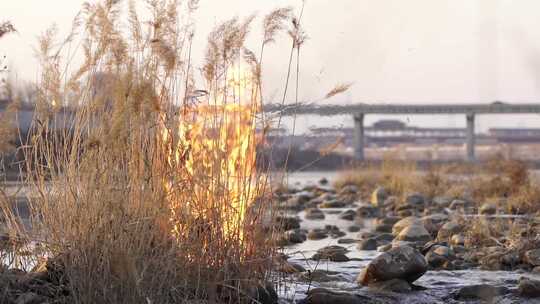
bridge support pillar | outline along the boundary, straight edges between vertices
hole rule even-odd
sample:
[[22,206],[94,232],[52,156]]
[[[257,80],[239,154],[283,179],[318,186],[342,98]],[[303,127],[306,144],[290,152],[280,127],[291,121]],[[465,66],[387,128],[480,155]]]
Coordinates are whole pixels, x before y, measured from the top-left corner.
[[469,113],[466,117],[467,125],[466,142],[467,160],[471,162],[475,162],[475,114],[473,113]]
[[358,114],[354,116],[354,156],[357,161],[363,161],[365,157],[364,152],[364,144],[365,140],[364,135],[364,114]]

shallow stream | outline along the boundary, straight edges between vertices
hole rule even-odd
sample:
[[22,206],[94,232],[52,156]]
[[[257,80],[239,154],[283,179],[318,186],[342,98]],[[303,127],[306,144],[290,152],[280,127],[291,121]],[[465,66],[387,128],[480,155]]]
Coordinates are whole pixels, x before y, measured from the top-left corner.
[[[300,244],[286,247],[285,253],[290,256],[288,261],[302,265],[307,270],[322,270],[338,273],[331,276],[336,279],[328,282],[308,282],[297,279],[296,275],[286,278],[289,282],[286,288],[280,288],[279,293],[282,301],[293,303],[305,298],[307,290],[319,287],[350,293],[369,295],[367,288],[359,286],[355,281],[359,271],[381,252],[376,251],[361,251],[357,249],[356,243],[348,244],[338,244],[338,239],[328,238],[321,240],[308,240]],[[540,275],[521,271],[488,271],[474,269],[470,270],[450,271],[443,270],[429,271],[414,283],[427,289],[404,294],[394,295],[392,303],[414,303],[464,303],[453,300],[452,294],[464,286],[483,284],[506,287],[511,290],[517,289],[518,278],[525,276],[540,280]],[[297,214],[301,219],[301,228],[309,230],[315,228],[322,228],[326,225],[335,225],[347,234],[341,238],[359,239],[359,234],[364,231],[369,231],[373,226],[373,220],[365,220],[361,232],[348,232],[347,228],[355,223],[350,221],[339,219],[339,213],[348,209],[322,209],[326,216],[324,220],[306,220],[303,211]],[[338,245],[350,249],[346,255],[352,260],[346,262],[315,261],[310,259],[319,249],[331,245]],[[305,172],[298,174],[292,174],[288,177],[289,186],[298,187],[317,183],[323,176],[331,182],[337,174],[331,172]],[[518,298],[512,295],[496,298],[492,303],[540,303],[540,299],[528,299]]]

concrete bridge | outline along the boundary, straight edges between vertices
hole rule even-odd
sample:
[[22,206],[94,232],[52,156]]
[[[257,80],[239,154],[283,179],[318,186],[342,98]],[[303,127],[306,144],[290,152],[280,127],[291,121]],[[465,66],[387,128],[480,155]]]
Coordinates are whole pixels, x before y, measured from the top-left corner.
[[392,104],[376,105],[370,104],[338,105],[324,105],[304,104],[293,106],[269,105],[265,107],[265,112],[273,112],[277,111],[280,115],[289,116],[311,114],[327,116],[352,114],[354,118],[354,140],[355,158],[360,161],[364,160],[364,147],[365,143],[364,128],[364,118],[366,114],[391,115],[431,115],[464,114],[466,118],[467,130],[466,138],[467,154],[467,160],[471,161],[475,161],[475,133],[474,124],[476,115],[481,114],[540,114],[540,103],[512,104],[497,101],[490,104],[464,104],[454,103],[420,105],[422,104]]

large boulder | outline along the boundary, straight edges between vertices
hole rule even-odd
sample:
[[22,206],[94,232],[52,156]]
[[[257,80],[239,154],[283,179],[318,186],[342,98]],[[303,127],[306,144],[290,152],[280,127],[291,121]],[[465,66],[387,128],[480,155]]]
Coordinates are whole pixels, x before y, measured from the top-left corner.
[[415,243],[421,246],[428,242],[432,239],[431,235],[423,225],[418,224],[414,224],[407,227],[402,230],[397,236],[395,240],[399,241],[403,241]]
[[428,265],[423,255],[417,250],[409,246],[402,246],[393,248],[383,253],[374,259],[362,270],[357,279],[357,282],[363,285],[368,285],[372,283],[397,279],[405,280],[410,283],[413,282],[419,278],[427,271]]

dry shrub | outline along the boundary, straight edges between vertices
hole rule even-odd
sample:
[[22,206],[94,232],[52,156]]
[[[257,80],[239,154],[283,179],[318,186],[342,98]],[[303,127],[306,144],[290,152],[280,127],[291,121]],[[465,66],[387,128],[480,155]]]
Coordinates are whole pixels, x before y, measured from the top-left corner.
[[[36,116],[26,156],[29,173],[28,182],[35,190],[30,201],[32,229],[24,229],[23,220],[4,208],[10,227],[25,239],[38,242],[42,250],[33,254],[37,261],[47,260],[48,271],[57,273],[56,281],[67,286],[72,303],[178,303],[198,299],[210,302],[244,302],[254,295],[252,290],[269,279],[274,249],[271,245],[271,233],[262,230],[261,220],[270,213],[268,201],[259,199],[257,204],[249,204],[259,198],[266,198],[266,189],[254,167],[255,128],[261,123],[256,114],[260,106],[260,74],[254,73],[248,78],[245,97],[230,80],[229,75],[248,52],[244,44],[253,19],[240,20],[236,18],[218,25],[210,35],[203,71],[205,90],[195,90],[190,55],[193,36],[191,15],[197,1],[148,0],[150,22],[140,21],[134,2],[130,2],[126,23],[122,18],[122,2],[108,0],[85,4],[83,12],[74,22],[75,29],[62,44],[55,43],[55,29],[47,31],[41,38],[39,47],[42,70]],[[78,69],[61,68],[70,65],[69,46],[77,44],[78,33],[86,59]],[[263,44],[271,41],[289,10],[274,15],[269,35],[265,35]],[[247,63],[252,71],[259,71],[260,58]]]
[[374,165],[369,165],[364,167],[360,167],[354,170],[343,172],[338,179],[334,182],[335,187],[339,189],[347,185],[355,185],[359,187],[365,199],[369,198],[371,193],[375,188],[380,186],[386,188],[391,194],[399,197],[403,197],[409,193],[418,191],[421,182],[421,178],[417,173],[416,165],[412,162],[402,161],[387,157],[380,166]]

